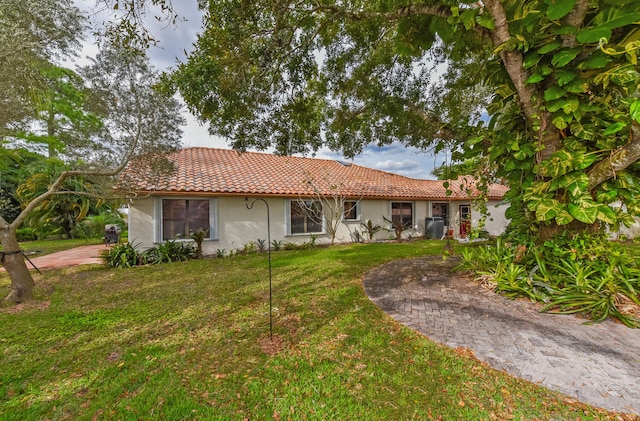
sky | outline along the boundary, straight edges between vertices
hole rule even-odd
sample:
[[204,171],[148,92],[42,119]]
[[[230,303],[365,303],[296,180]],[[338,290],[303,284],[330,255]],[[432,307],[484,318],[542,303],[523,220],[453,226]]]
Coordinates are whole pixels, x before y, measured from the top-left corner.
[[[159,42],[158,46],[151,46],[147,52],[151,62],[158,71],[166,71],[177,66],[181,62],[185,62],[187,57],[186,52],[191,50],[201,27],[201,14],[198,10],[196,0],[182,0],[172,2],[176,12],[184,19],[173,26],[155,20],[150,16],[148,27]],[[347,161],[358,165],[398,174],[414,178],[433,179],[431,172],[434,166],[441,166],[444,160],[443,156],[434,157],[433,153],[410,147],[397,143],[381,147],[367,146],[362,153],[353,159],[346,159],[343,155],[324,148],[316,153],[314,157]],[[201,147],[230,148],[227,140],[209,134],[206,125],[200,124],[194,116],[184,107],[184,115],[188,124],[183,129],[183,147]],[[109,12],[96,11],[95,0],[75,0],[76,5],[89,17],[92,26],[99,26],[109,18]],[[86,57],[96,56],[98,48],[89,33],[88,38],[76,62],[81,65],[87,64]]]

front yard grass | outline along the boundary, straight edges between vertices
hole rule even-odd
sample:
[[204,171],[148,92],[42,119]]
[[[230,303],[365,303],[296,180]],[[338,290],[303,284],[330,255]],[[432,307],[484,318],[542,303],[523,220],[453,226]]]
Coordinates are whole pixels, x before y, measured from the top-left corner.
[[[21,308],[5,308],[0,310],[0,418],[6,420],[71,419],[402,419],[573,419],[618,419],[615,414],[595,409],[483,365],[463,351],[445,348],[393,321],[367,299],[360,279],[366,271],[391,259],[442,254],[442,242],[422,241],[413,243],[353,245],[273,253],[273,339],[269,339],[268,274],[266,253],[125,269],[82,267],[49,272],[37,279],[38,302]],[[0,293],[7,295],[9,284],[7,274],[0,274]]]

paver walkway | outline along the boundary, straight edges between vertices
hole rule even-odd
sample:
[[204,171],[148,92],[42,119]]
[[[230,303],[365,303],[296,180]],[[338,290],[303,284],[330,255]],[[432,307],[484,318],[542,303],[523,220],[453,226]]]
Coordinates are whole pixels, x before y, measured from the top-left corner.
[[[58,268],[67,267],[84,264],[100,264],[103,262],[100,258],[100,253],[108,248],[103,244],[95,245],[82,246],[41,256],[33,255],[28,256],[29,258],[38,269]],[[34,268],[27,260],[27,268],[32,269]],[[0,267],[0,271],[4,271],[4,267]]]
[[538,312],[539,306],[527,300],[509,300],[449,271],[456,263],[431,257],[416,259],[395,261],[372,270],[364,277],[364,287],[370,299],[397,321],[449,347],[463,347],[472,350],[477,358],[514,376],[528,380],[595,406],[610,410],[640,415],[640,329],[632,329],[610,320],[594,325],[583,325],[585,320],[574,316],[543,314]]

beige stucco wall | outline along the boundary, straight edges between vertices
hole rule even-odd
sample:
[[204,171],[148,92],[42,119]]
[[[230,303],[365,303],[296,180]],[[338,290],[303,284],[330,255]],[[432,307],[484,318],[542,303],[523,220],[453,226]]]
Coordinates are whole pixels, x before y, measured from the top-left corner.
[[[224,249],[227,253],[236,249],[242,249],[246,243],[260,239],[267,240],[267,210],[263,200],[256,200],[251,210],[247,209],[244,197],[217,197],[215,201],[215,217],[217,232],[217,238],[205,241],[203,245],[205,255],[215,255],[217,251]],[[336,237],[337,243],[354,241],[354,232],[364,233],[361,224],[369,220],[386,229],[376,233],[375,240],[395,238],[395,234],[388,222],[384,221],[383,217],[391,218],[391,200],[361,200],[359,204],[360,218],[356,221],[345,221],[340,224]],[[158,228],[154,220],[154,198],[136,199],[129,210],[129,238],[132,243],[143,249],[153,247]],[[286,243],[303,243],[310,240],[310,235],[287,235],[287,208],[290,202],[285,198],[265,198],[270,207],[271,231],[271,240]],[[414,226],[403,233],[403,238],[424,236],[425,218],[431,215],[431,201],[412,201],[414,212]],[[491,235],[498,235],[503,231],[506,224],[504,213],[506,206],[494,207],[497,202],[489,202],[490,217],[486,220],[486,228]],[[459,221],[458,208],[459,202],[452,202],[453,220]],[[331,240],[327,234],[319,234],[316,241],[320,243],[327,243]],[[480,216],[472,207],[472,223],[475,227]],[[459,229],[456,221],[454,232],[458,237]],[[248,204],[256,198],[250,197]]]
[[[500,201],[492,200],[487,203],[488,216],[485,221],[485,230],[492,236],[497,236],[503,233],[508,223],[507,219],[505,216],[505,212],[509,205]],[[472,206],[472,224],[476,226],[481,216],[479,212],[475,211]]]
[[130,243],[142,249],[145,249],[153,246],[154,227],[153,216],[154,212],[153,205],[153,199],[150,197],[141,199],[137,199],[129,206],[128,223],[128,238]]

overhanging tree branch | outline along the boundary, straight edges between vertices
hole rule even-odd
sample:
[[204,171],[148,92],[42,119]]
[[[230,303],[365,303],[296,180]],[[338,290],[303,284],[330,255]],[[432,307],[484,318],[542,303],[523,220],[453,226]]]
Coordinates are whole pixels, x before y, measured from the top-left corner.
[[599,162],[589,173],[589,190],[593,190],[604,182],[616,176],[616,173],[622,171],[640,159],[640,124],[632,124],[631,131],[630,141],[626,144],[614,152],[607,158]]

